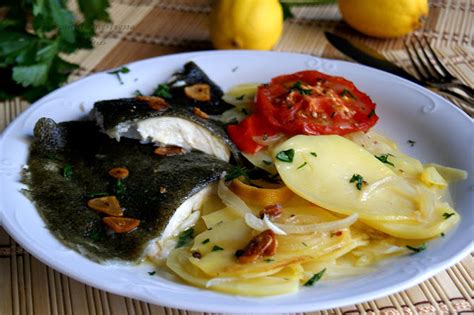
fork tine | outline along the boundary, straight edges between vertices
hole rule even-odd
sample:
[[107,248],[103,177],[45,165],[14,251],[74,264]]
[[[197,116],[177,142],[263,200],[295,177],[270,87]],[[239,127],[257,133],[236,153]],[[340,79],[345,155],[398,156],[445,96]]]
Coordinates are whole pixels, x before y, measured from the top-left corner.
[[[419,49],[423,51],[421,44],[417,38],[418,37],[414,36],[415,40],[414,42],[412,38],[412,47],[414,51],[414,53],[417,59],[419,64],[422,68],[423,69],[426,76],[427,80],[436,81],[440,79],[438,75],[434,74],[433,73],[427,65],[428,64],[431,66],[429,59],[425,62],[425,61],[418,51]],[[418,43],[420,47],[417,47],[416,43]]]
[[[437,77],[438,80],[443,80],[443,73],[438,70],[433,64],[430,59],[430,58],[424,48],[422,43],[417,36],[414,36],[415,40],[419,47],[422,53],[425,58],[423,59],[427,62],[424,62],[425,70],[429,71],[432,76]],[[418,49],[415,50],[418,51]]]
[[[409,41],[407,38],[407,40],[403,42],[403,44],[411,62],[420,80],[424,81],[428,80],[427,79],[425,75],[421,70],[421,69],[418,64],[414,59],[414,58],[408,44],[410,43],[408,41]],[[407,41],[408,43],[407,45]]]
[[451,74],[445,67],[441,62],[440,60],[432,48],[426,36],[423,36],[423,38],[426,44],[426,46],[430,51],[434,58],[436,62],[436,63],[443,73],[443,75],[449,78],[450,79],[454,79],[454,75],[453,77]]

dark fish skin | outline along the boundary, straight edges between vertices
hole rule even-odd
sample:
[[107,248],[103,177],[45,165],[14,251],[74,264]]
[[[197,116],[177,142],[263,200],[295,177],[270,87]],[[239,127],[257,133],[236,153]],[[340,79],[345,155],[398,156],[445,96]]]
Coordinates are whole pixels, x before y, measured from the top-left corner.
[[143,100],[139,100],[135,98],[126,98],[122,99],[107,100],[96,102],[94,106],[93,116],[98,111],[103,118],[102,126],[106,130],[112,129],[119,124],[129,121],[138,120],[142,120],[155,117],[177,117],[191,121],[207,129],[213,134],[223,140],[229,147],[236,161],[240,160],[240,152],[235,145],[230,139],[227,134],[222,123],[214,120],[201,118],[185,108],[181,108],[171,105],[166,110],[158,111],[150,108],[148,102]]
[[[209,78],[202,69],[193,62],[189,62],[184,65],[183,70],[176,73],[172,76],[172,80],[168,83],[170,86],[170,91],[173,101],[180,106],[187,108],[197,107],[208,114],[213,115],[218,115],[233,107],[233,106],[227,103],[222,100],[223,92],[221,88],[211,80]],[[211,95],[211,100],[206,102],[192,99],[186,96],[184,92],[184,88],[199,83],[204,83],[210,85]],[[174,86],[175,82],[183,81],[187,84],[183,86]]]
[[[149,241],[160,236],[175,211],[184,201],[212,183],[218,180],[224,171],[228,171],[231,166],[227,163],[207,154],[196,151],[181,155],[166,157],[155,156],[153,145],[140,144],[137,140],[124,139],[119,143],[101,133],[93,122],[68,122],[57,124],[48,119],[40,119],[35,128],[35,137],[28,163],[28,169],[24,172],[23,182],[29,186],[26,193],[33,201],[52,232],[68,246],[98,262],[110,260],[138,261],[143,254],[143,250]],[[141,220],[139,227],[131,232],[123,234],[110,232],[101,221],[105,215],[87,207],[87,201],[100,195],[116,195],[124,212],[124,216]],[[124,188],[117,187],[117,180],[108,175],[108,171],[115,167],[126,167],[129,171],[129,176],[122,181]],[[72,171],[65,175],[66,168]],[[37,134],[43,132],[42,137]]]

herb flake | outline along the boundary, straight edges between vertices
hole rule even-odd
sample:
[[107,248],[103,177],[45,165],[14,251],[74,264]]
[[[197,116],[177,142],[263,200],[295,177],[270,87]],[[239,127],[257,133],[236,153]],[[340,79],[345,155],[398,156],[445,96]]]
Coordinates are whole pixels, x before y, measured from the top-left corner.
[[285,150],[278,152],[278,154],[276,156],[277,159],[283,162],[292,163],[295,153],[294,149],[287,149],[289,150]]
[[349,182],[351,183],[355,182],[356,184],[356,188],[359,190],[361,190],[364,183],[365,183],[362,176],[359,174],[353,174]]
[[310,152],[311,155],[315,157],[317,157],[317,153],[313,152]]
[[114,192],[118,195],[123,195],[126,191],[126,187],[123,181],[124,180],[118,179],[115,184],[114,188]]
[[73,173],[73,170],[71,165],[70,164],[66,164],[63,169],[63,177],[67,179],[71,178]]
[[449,213],[445,212],[444,214],[443,212],[443,216],[444,220],[446,220],[452,216],[456,215],[455,214],[453,211],[453,213]]
[[115,75],[122,86],[124,84],[122,79],[120,75],[121,74],[125,74],[130,72],[129,68],[125,67],[120,67],[122,68],[109,72],[108,73],[108,74]]
[[262,160],[262,162],[266,165],[271,165],[272,163],[272,161]]
[[388,160],[388,157],[392,155],[390,154],[382,154],[384,155],[377,156],[375,155],[376,158],[383,163],[393,166],[394,166],[394,164]]
[[194,229],[192,228],[188,228],[180,233],[178,236],[178,240],[175,248],[178,248],[183,247],[189,244],[190,242],[194,237]]
[[149,275],[152,276],[156,274],[156,271],[155,271],[148,272]]
[[235,97],[236,100],[243,100],[245,96],[243,93],[242,95]]
[[172,97],[169,86],[166,84],[159,84],[157,88],[155,90],[152,95],[155,96],[161,97],[166,99],[170,99]]
[[211,251],[213,252],[218,251],[225,250],[223,248],[217,245],[214,245]]
[[310,95],[312,94],[312,90],[310,89],[306,89],[302,88],[302,82],[300,81],[296,81],[298,82],[294,83],[290,89],[290,91],[296,90],[297,91],[302,95]]
[[411,146],[409,147],[413,147],[415,145],[416,141],[412,140],[407,140],[407,143]]
[[[352,92],[347,89],[344,88],[340,95],[343,97],[347,95],[351,98],[353,99],[357,99],[356,98],[352,93]],[[369,117],[370,119],[370,116]]]
[[297,169],[300,169],[306,166],[307,164],[307,162],[305,162],[301,164]]
[[208,238],[206,239],[203,241],[202,240],[202,244],[206,244],[210,242],[210,239]]
[[268,258],[263,260],[268,263],[275,261],[273,260],[275,259]]
[[319,272],[313,275],[313,276],[303,285],[308,287],[312,286],[321,279],[324,274],[326,270],[326,268],[325,268]]
[[415,247],[408,245],[405,247],[411,250],[416,253],[418,253],[427,249],[427,247],[425,243],[424,243],[418,247]]
[[248,170],[244,167],[238,166],[238,165],[234,167],[225,175],[224,179],[225,181],[229,181],[240,177],[243,176],[246,180],[250,181],[250,176],[249,178]]
[[368,118],[370,119],[371,117],[375,115],[375,109],[371,109],[373,110],[368,114]]

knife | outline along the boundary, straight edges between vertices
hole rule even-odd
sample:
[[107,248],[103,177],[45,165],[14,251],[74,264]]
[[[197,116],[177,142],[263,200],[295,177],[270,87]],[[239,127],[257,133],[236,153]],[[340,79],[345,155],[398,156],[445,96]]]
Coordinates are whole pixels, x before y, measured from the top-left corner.
[[328,41],[337,49],[349,57],[362,64],[370,66],[399,76],[409,80],[422,86],[427,86],[418,79],[400,67],[387,60],[384,56],[373,49],[359,42],[354,41],[340,36],[330,32],[325,32],[325,35]]

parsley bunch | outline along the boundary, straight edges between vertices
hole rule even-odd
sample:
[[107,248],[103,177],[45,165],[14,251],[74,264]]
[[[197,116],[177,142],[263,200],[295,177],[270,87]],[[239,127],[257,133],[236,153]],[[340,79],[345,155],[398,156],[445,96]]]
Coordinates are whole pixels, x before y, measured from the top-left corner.
[[95,36],[94,21],[111,21],[107,12],[109,5],[108,0],[76,0],[82,17],[77,17],[68,9],[66,0],[3,0],[0,6],[0,100],[19,96],[29,101],[33,101],[55,89],[65,82],[70,73],[79,66],[64,60],[60,55],[72,53],[79,49],[87,49],[92,48],[92,37]]

